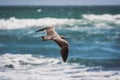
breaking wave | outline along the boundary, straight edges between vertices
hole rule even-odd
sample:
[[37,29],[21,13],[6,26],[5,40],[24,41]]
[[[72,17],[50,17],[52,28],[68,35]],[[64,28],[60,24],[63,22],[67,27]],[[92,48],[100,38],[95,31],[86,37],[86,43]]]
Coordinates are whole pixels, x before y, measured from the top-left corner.
[[112,27],[113,25],[120,26],[120,14],[115,15],[105,14],[101,15],[89,14],[83,14],[81,19],[76,19],[60,18],[47,18],[31,19],[20,19],[13,17],[8,18],[10,19],[0,19],[0,29],[13,29],[28,28],[34,27],[47,26],[58,26],[58,27],[66,25],[64,26],[77,26],[75,25],[84,26],[89,26],[87,25],[93,26],[99,28],[108,27]]
[[13,54],[7,53],[5,54],[0,56],[0,79],[3,80],[50,80],[48,79],[56,80],[87,80],[98,80],[96,79],[103,80],[118,80],[120,75],[120,71],[114,70],[108,70],[110,71],[105,70],[105,71],[100,67],[87,67],[83,65],[81,65],[77,63],[61,63],[61,60],[56,58],[50,58],[42,56],[36,57],[34,57],[30,54],[24,54],[26,55],[18,54]]

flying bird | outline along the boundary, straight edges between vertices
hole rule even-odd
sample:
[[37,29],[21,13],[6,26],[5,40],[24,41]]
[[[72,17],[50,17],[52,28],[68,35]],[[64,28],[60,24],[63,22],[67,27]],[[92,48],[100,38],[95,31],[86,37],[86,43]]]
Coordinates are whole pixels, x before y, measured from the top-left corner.
[[61,36],[56,32],[54,27],[48,27],[41,29],[36,31],[36,32],[43,31],[45,30],[47,34],[46,36],[41,36],[41,37],[43,41],[50,40],[54,41],[61,49],[62,50],[60,50],[63,61],[66,62],[68,57],[69,47],[68,42],[66,41],[64,36]]

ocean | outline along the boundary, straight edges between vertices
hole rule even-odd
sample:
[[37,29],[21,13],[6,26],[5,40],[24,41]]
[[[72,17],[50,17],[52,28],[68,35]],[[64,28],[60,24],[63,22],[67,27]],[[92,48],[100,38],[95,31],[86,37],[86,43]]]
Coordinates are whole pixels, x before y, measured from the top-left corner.
[[[0,6],[0,80],[120,80],[120,6]],[[69,44],[69,54],[67,62],[65,63],[61,60],[60,49],[53,41],[42,41],[40,37],[47,34],[44,32],[33,33],[37,30],[48,26],[54,26],[59,35],[65,36]]]

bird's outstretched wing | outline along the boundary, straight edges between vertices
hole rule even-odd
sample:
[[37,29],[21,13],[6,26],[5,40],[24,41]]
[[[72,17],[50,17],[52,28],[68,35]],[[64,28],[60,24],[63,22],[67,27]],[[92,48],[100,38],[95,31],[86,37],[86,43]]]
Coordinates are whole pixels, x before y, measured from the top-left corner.
[[64,62],[66,62],[67,58],[68,58],[68,54],[69,50],[68,46],[66,46],[62,48],[61,51],[61,55]]
[[[61,55],[64,62],[66,62],[68,57],[69,47],[68,48],[68,43],[65,39],[65,37],[58,35],[57,32],[56,32],[54,27],[46,27],[48,28],[44,28],[36,31],[37,32],[41,31],[46,30],[47,34],[47,36],[45,36],[41,37],[45,39],[43,40],[52,40],[56,42],[61,49]],[[49,39],[50,37],[51,39]],[[53,38],[51,38],[51,37],[52,37]]]
[[36,32],[42,31],[48,28],[43,28],[41,29],[40,29],[34,32]]
[[52,35],[56,34],[56,32],[54,27],[45,27],[47,28],[43,28],[36,31],[35,32],[43,31],[46,30],[47,35]]

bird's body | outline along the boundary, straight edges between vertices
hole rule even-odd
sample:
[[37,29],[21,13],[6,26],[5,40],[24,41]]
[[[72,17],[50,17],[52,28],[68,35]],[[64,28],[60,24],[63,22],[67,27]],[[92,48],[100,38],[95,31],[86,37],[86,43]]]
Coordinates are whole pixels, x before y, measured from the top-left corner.
[[46,28],[41,29],[37,31],[35,32],[37,32],[41,31],[46,30],[47,36],[43,36],[41,37],[43,41],[44,40],[52,40],[56,43],[58,44],[58,45],[61,49],[61,55],[64,62],[66,62],[68,55],[69,50],[68,43],[64,38],[63,36],[58,35],[58,33],[56,32],[54,27],[48,27]]

